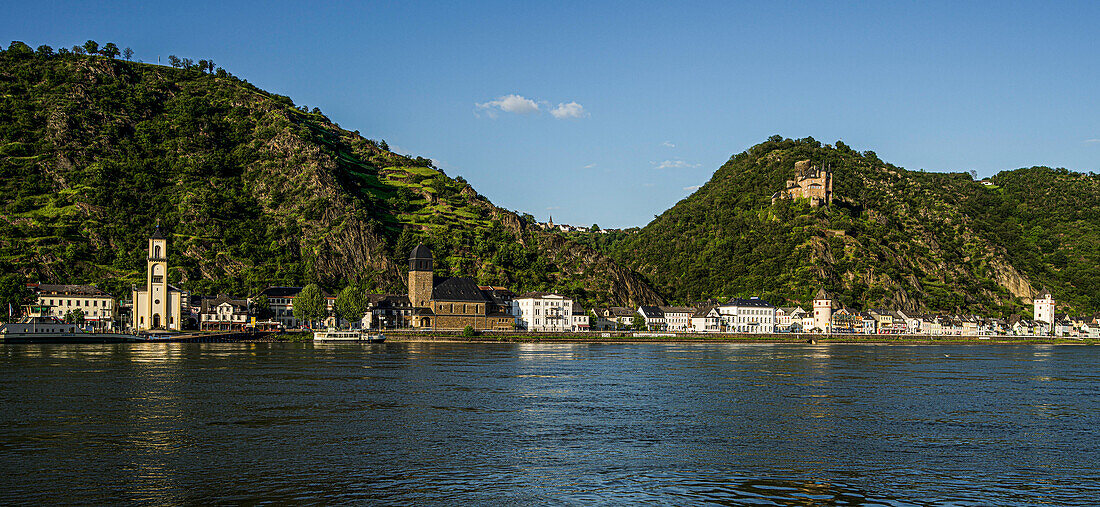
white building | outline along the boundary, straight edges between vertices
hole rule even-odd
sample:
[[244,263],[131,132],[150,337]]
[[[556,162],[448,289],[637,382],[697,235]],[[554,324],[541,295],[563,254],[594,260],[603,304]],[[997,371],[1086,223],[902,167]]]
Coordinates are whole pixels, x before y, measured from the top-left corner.
[[810,313],[799,307],[781,307],[776,310],[776,331],[785,332],[799,333],[803,331],[803,319]]
[[683,332],[690,331],[692,327],[691,319],[696,310],[692,308],[672,306],[661,306],[659,308],[664,315],[665,328],[669,331],[678,331]]
[[573,322],[573,300],[557,294],[541,292],[529,292],[514,299],[512,312],[517,318],[518,328],[530,331],[547,332],[567,332],[572,330]]
[[736,298],[718,307],[722,325],[727,332],[759,334],[773,333],[775,329],[775,307],[769,303],[757,297],[746,299]]
[[578,307],[573,309],[572,320],[572,331],[577,332],[590,330],[590,322],[589,315]]
[[181,330],[184,317],[190,313],[188,293],[167,283],[167,249],[166,240],[158,227],[148,242],[147,268],[146,273],[147,283],[144,289],[133,288],[132,328],[139,331],[150,330]]
[[719,332],[721,328],[720,322],[721,316],[716,306],[707,306],[699,309],[691,316],[691,329],[695,332]]
[[831,326],[833,306],[833,300],[822,287],[815,296],[813,303],[814,310],[813,313],[814,318],[812,328],[807,328],[806,331],[814,331],[827,333],[831,332]]
[[645,324],[647,329],[653,331],[662,331],[666,329],[665,315],[659,306],[640,306],[637,311],[644,318]]
[[248,306],[246,300],[234,300],[225,295],[221,295],[216,298],[207,298],[202,301],[200,316],[200,329],[222,331],[241,330],[248,321]]
[[36,295],[37,314],[44,316],[50,316],[62,320],[71,312],[79,311],[83,312],[83,322],[75,323],[81,326],[90,326],[94,332],[110,331],[114,329],[118,314],[118,305],[114,298],[94,286],[82,285],[28,284],[28,288]]
[[[280,287],[269,287],[261,291],[260,295],[265,295],[268,299],[269,307],[273,315],[271,319],[283,325],[288,329],[293,329],[305,324],[304,322],[300,322],[293,316],[293,303],[295,299],[301,291],[303,287]],[[335,301],[335,296],[330,295],[321,291],[326,301],[326,309],[327,315],[332,315]]]
[[1049,291],[1044,289],[1034,300],[1034,320],[1041,329],[1040,333],[1051,332],[1055,317],[1055,301]]

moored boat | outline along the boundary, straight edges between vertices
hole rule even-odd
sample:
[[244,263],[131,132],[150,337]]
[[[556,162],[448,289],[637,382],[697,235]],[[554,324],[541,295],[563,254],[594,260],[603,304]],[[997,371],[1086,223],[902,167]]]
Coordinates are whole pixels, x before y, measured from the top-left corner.
[[314,342],[354,342],[381,343],[385,341],[385,336],[380,333],[370,333],[366,331],[352,330],[341,330],[327,329],[329,330],[315,332],[314,337]]
[[52,317],[33,316],[25,318],[18,322],[5,324],[0,327],[0,340],[4,343],[22,343],[26,344],[41,343],[119,343],[138,342],[143,340],[135,335],[119,333],[105,333],[87,332],[77,324],[71,323],[66,323]]

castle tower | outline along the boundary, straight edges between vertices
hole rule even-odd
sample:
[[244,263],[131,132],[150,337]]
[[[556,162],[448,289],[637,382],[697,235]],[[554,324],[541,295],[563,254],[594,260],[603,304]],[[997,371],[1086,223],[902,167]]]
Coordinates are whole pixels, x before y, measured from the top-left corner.
[[1054,321],[1055,311],[1055,302],[1049,290],[1044,289],[1034,300],[1034,320],[1052,326]]
[[828,295],[822,287],[817,293],[813,301],[814,313],[814,322],[816,327],[827,333],[831,331],[831,322],[833,301]]
[[414,308],[428,307],[431,298],[434,283],[433,266],[433,257],[429,247],[419,243],[412,251],[409,258],[409,280],[408,285],[410,302]]

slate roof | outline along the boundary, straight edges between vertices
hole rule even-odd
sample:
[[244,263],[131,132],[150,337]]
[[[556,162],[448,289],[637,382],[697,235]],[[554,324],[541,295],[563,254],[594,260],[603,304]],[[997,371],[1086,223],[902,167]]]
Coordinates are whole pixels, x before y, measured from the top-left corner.
[[433,288],[431,299],[435,301],[462,302],[483,302],[488,303],[493,301],[483,293],[474,279],[465,277],[451,277]]
[[774,308],[774,306],[764,300],[757,298],[743,299],[745,298],[734,298],[725,303],[723,306],[751,307],[768,308]]
[[432,260],[433,258],[432,254],[430,250],[426,245],[422,244],[418,244],[410,253],[409,260],[416,260],[421,259]]
[[155,230],[153,234],[150,238],[153,239],[166,239],[158,225]]
[[268,296],[270,298],[275,297],[282,298],[295,297],[302,289],[302,287],[268,287],[259,294]]
[[206,298],[202,300],[201,311],[203,313],[215,313],[214,308],[226,303],[230,304],[233,308],[233,312],[238,314],[247,312],[247,302],[243,300],[238,300],[232,299],[226,295],[220,295],[216,298]]
[[703,318],[707,317],[709,313],[715,309],[715,306],[708,306],[697,309],[691,318]]
[[650,318],[664,318],[664,313],[660,307],[656,306],[641,306],[640,308],[641,312],[645,317]]
[[665,314],[679,313],[681,314],[683,313],[692,314],[695,312],[695,308],[672,306],[659,306],[658,308]]
[[634,316],[635,311],[629,308],[623,307],[610,307],[609,309],[611,316],[615,317]]
[[563,295],[550,292],[533,291],[527,292],[520,295],[515,299],[546,298],[552,296],[559,298],[566,299]]
[[37,294],[47,293],[67,295],[97,296],[110,297],[108,294],[94,286],[88,285],[73,285],[51,284],[35,284],[30,287]]
[[817,300],[824,300],[831,299],[828,295],[824,288],[821,288],[816,294],[814,298]]

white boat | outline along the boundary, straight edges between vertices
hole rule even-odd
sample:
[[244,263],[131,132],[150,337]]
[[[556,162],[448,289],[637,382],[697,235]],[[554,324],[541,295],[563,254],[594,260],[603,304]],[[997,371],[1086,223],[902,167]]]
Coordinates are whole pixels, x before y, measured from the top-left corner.
[[19,322],[0,325],[0,342],[7,343],[114,343],[143,341],[137,336],[119,333],[99,333],[87,332],[79,325],[72,323],[67,323],[52,317],[33,316],[23,318]]
[[315,332],[314,337],[314,342],[354,342],[381,343],[385,341],[385,336],[380,333],[370,333],[366,331],[352,330],[341,330],[327,329],[329,330]]

